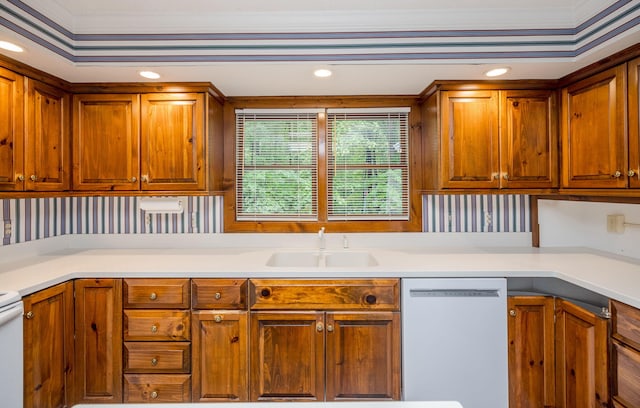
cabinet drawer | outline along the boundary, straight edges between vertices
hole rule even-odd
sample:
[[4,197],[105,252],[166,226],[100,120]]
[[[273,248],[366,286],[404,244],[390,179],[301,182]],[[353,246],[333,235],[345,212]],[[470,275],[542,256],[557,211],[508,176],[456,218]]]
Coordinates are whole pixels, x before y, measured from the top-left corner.
[[124,376],[124,403],[147,402],[189,402],[191,398],[191,379],[190,375],[180,374],[150,374],[146,375],[130,374]]
[[145,310],[124,310],[124,341],[143,341],[147,340],[158,341],[177,341],[190,340],[190,311],[167,311]]
[[250,302],[252,310],[352,310],[363,309],[386,310],[399,310],[399,279],[307,280],[289,280],[251,279],[250,284]]
[[127,373],[190,373],[190,344],[185,342],[124,342],[124,371]]
[[189,279],[125,279],[123,287],[124,308],[142,308],[149,309],[153,308],[172,309],[186,309],[190,307],[190,290]]
[[633,407],[640,407],[640,353],[614,339],[612,342],[612,389],[611,395],[614,400],[626,406]]
[[630,345],[640,351],[640,310],[625,304],[612,300],[610,309],[612,314],[612,336],[622,342]]
[[247,280],[223,279],[192,279],[192,304],[194,309],[246,309]]

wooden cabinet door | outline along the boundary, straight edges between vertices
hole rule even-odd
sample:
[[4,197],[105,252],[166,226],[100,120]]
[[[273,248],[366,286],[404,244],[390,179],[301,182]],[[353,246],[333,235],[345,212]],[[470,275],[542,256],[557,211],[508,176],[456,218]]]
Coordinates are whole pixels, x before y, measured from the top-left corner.
[[0,67],[0,191],[21,191],[24,187],[24,175],[23,171],[24,151],[23,125],[24,121],[24,88],[22,76]]
[[500,140],[500,187],[505,188],[550,188],[557,187],[557,115],[556,92],[548,90],[529,90],[519,91],[500,91],[500,115],[501,119]]
[[75,402],[80,403],[113,403],[122,402],[122,300],[121,291],[122,285],[120,279],[79,279],[74,282],[76,295],[75,302],[76,350],[76,395]]
[[625,131],[626,70],[624,64],[592,76],[563,89],[562,96],[561,131],[562,135],[562,187],[569,188],[627,188],[627,137]]
[[38,81],[27,78],[27,103],[25,127],[25,163],[24,167],[26,190],[51,191],[61,191],[69,189],[70,181],[70,136],[69,132],[70,98],[67,93]]
[[628,111],[629,153],[629,163],[627,171],[627,175],[629,178],[629,187],[636,188],[640,188],[640,58],[636,58],[628,63]]
[[396,312],[327,312],[326,317],[326,401],[347,400],[399,400],[401,396],[400,388],[401,356],[400,333],[400,315]]
[[117,190],[130,191],[139,189],[139,96],[127,94],[78,94],[73,97],[73,190]]
[[509,312],[508,329],[509,393],[509,408],[555,407],[555,363],[554,340],[554,298],[543,296],[513,296],[508,298],[508,308]]
[[286,401],[293,400],[324,401],[324,321],[322,312],[251,312],[250,328],[251,332],[250,349],[250,395],[252,401]]
[[68,282],[35,293],[24,298],[25,321],[24,328],[24,406],[36,408],[53,408],[71,406],[75,404],[72,400],[74,352],[74,316],[73,283]]
[[192,312],[192,397],[194,402],[215,401],[248,401],[248,320],[246,311],[238,311],[205,310]]
[[205,123],[204,94],[142,94],[141,181],[141,189],[146,190],[205,190],[205,153],[206,149],[204,135]]
[[495,188],[499,187],[498,91],[442,91],[441,103],[441,188]]
[[609,396],[608,387],[608,321],[566,300],[556,299],[556,406],[560,408],[583,408],[608,407]]

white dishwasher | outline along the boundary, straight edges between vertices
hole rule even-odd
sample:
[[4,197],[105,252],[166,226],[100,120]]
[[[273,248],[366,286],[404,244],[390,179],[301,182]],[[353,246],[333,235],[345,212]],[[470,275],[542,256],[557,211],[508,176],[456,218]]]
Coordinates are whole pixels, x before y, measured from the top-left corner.
[[410,278],[402,280],[402,311],[403,395],[405,400],[457,400],[466,408],[508,408],[507,305],[506,278]]
[[20,296],[17,292],[0,292],[0,406],[5,407],[23,407],[23,303]]

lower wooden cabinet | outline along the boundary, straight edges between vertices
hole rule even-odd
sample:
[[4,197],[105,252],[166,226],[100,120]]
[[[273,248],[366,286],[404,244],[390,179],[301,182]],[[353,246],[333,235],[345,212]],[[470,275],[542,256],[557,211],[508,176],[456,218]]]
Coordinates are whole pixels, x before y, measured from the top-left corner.
[[558,299],[556,303],[556,407],[562,408],[609,407],[608,366],[608,319],[603,318],[594,313],[565,300]]
[[627,408],[640,408],[640,310],[620,302],[610,301],[610,307],[612,315],[611,346],[611,396],[614,407]]
[[508,299],[509,373],[509,408],[540,407],[579,408],[609,407],[608,366],[608,355],[607,351],[609,320],[592,311],[564,299],[547,296],[513,296]]
[[67,282],[32,294],[23,298],[25,319],[24,326],[24,407],[35,408],[53,408],[73,406],[74,337],[74,315],[73,282]]
[[554,340],[555,336],[554,321],[554,298],[550,296],[513,296],[508,298],[509,319],[508,324],[509,390],[509,408],[548,407],[555,407],[555,357]]
[[76,351],[75,403],[115,403],[122,402],[122,285],[121,279],[79,279],[74,282],[75,296],[75,337]]

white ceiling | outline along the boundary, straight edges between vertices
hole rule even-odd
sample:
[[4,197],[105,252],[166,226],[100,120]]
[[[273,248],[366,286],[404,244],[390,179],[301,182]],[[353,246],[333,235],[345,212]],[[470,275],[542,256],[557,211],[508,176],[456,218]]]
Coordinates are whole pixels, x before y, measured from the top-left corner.
[[[419,94],[432,80],[465,79],[483,79],[483,73],[491,67],[505,64],[513,68],[503,79],[556,79],[620,50],[640,42],[640,1],[636,0],[359,0],[326,0],[319,2],[292,0],[135,0],[88,1],[84,0],[1,0],[0,5],[0,40],[16,41],[27,49],[25,53],[7,55],[72,82],[142,82],[136,72],[149,68],[160,73],[162,82],[187,81],[210,81],[226,96],[302,95]],[[313,78],[312,71],[318,67],[330,67],[335,75],[324,79]]]

